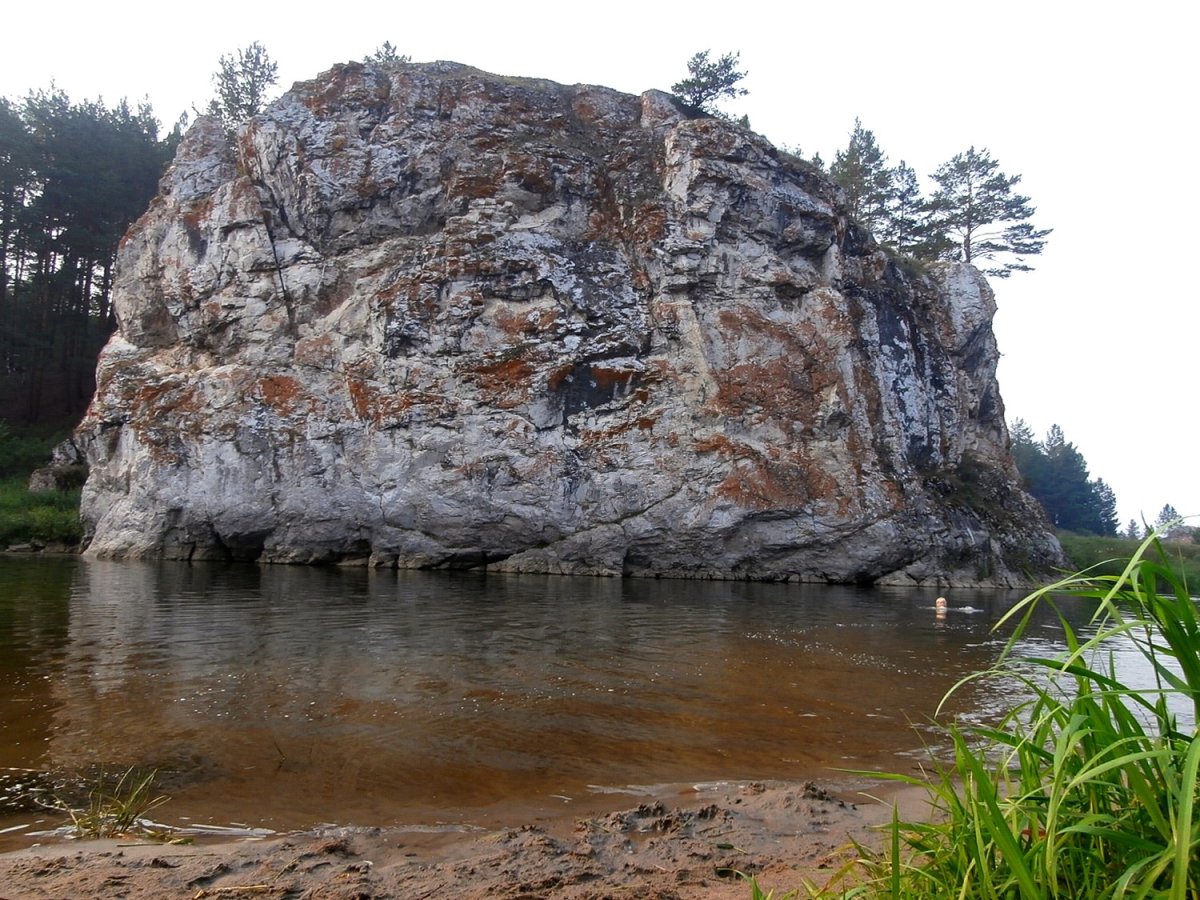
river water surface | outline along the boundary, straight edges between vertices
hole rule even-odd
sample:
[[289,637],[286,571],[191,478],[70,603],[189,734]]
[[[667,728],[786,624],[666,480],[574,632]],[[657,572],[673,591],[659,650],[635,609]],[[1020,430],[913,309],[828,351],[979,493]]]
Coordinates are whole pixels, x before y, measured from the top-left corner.
[[[155,816],[165,823],[291,829],[326,823],[369,825],[468,824],[582,808],[610,792],[731,779],[826,779],[838,768],[911,771],[937,736],[924,728],[944,692],[962,676],[993,664],[1004,642],[990,628],[1021,593],[951,591],[951,612],[935,616],[933,591],[801,585],[576,578],[309,568],[101,562],[71,558],[0,558],[0,771],[9,771],[8,804],[0,799],[0,849],[27,844],[61,818],[15,803],[14,780],[89,778],[135,766],[158,769],[158,788],[172,798]],[[986,717],[1012,700],[973,686],[955,695],[950,713]]]

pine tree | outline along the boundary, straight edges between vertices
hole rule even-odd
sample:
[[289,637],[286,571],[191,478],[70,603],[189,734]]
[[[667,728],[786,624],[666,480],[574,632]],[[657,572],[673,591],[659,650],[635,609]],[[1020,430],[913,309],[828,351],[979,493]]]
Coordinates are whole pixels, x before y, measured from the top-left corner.
[[1059,425],[1052,426],[1043,442],[1039,443],[1034,439],[1032,431],[1023,420],[1017,418],[1009,429],[1013,456],[1028,491],[1039,501],[1051,523],[1064,530],[1109,535],[1117,535],[1116,498],[1114,492],[1102,479],[1089,480],[1086,462],[1074,444],[1067,441]]
[[856,118],[847,148],[836,152],[834,160],[830,167],[830,177],[844,190],[849,216],[874,233],[884,225],[893,193],[893,173],[886,165],[887,157],[878,146],[873,132],[863,127],[861,121]]
[[261,112],[265,105],[267,92],[277,81],[277,64],[271,60],[264,46],[256,40],[246,48],[240,49],[235,54],[225,54],[220,57],[218,71],[212,75],[217,97],[210,101],[208,112],[221,118],[228,129]]
[[[34,144],[17,107],[6,99],[0,97],[0,342],[7,328],[6,313],[22,269],[21,222],[28,200],[36,191]],[[9,362],[0,356],[0,371],[11,371]]]
[[902,160],[892,172],[892,189],[883,220],[883,224],[878,236],[883,243],[897,253],[912,256],[922,256],[921,249],[925,240],[924,218],[925,214],[925,204],[921,196],[918,180],[915,171]]
[[385,65],[391,65],[407,63],[411,62],[411,57],[406,54],[400,54],[397,47],[386,41],[377,47],[374,52],[364,57],[364,64]]
[[159,123],[145,101],[135,109],[123,100],[110,110],[100,101],[73,102],[59,89],[31,92],[19,107],[6,101],[0,104],[0,369],[0,413],[30,421],[78,415],[92,393],[96,353],[113,326],[111,300],[117,244],[130,224],[146,209],[175,144],[158,138]]
[[1164,530],[1170,530],[1173,526],[1178,525],[1182,518],[1173,505],[1166,503],[1156,518],[1154,524],[1155,529]]
[[945,239],[947,248],[939,253],[941,257],[976,264],[985,260],[1002,260],[1001,264],[983,270],[986,274],[1005,278],[1014,271],[1028,271],[1027,257],[1041,253],[1051,229],[1035,230],[1029,221],[1036,210],[1029,205],[1030,198],[1012,192],[1022,176],[1006,176],[986,149],[979,151],[972,147],[941,165],[932,177],[939,187],[929,201],[931,239]]
[[1116,536],[1119,530],[1119,521],[1117,517],[1117,502],[1115,494],[1103,479],[1097,478],[1091,485],[1093,495],[1094,525],[1098,527],[1098,533],[1103,535]]
[[717,115],[716,102],[722,99],[743,96],[749,92],[738,84],[748,73],[737,69],[741,52],[727,53],[714,62],[709,61],[709,50],[695,53],[687,63],[689,77],[674,84],[671,89],[676,98],[693,113],[711,115]]

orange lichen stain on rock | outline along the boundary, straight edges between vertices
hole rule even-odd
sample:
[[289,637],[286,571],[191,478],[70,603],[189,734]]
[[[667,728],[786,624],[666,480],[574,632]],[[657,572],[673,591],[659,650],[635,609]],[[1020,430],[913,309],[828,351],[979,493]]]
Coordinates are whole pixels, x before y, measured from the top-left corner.
[[630,276],[630,283],[635,291],[643,292],[649,290],[652,285],[652,281],[647,271],[641,265],[636,265],[631,269]]
[[715,453],[730,458],[734,458],[740,455],[745,448],[731,440],[728,436],[718,433],[694,440],[693,448],[696,453]]
[[346,388],[353,408],[358,418],[362,420],[373,420],[378,404],[379,393],[374,387],[364,380],[348,376],[346,380]]
[[351,65],[343,65],[333,69],[333,77],[321,82],[322,89],[304,95],[303,104],[319,117],[327,116],[334,110],[345,103],[347,93],[359,94],[363,80],[363,70],[361,66]]
[[668,359],[661,357],[644,360],[644,367],[640,381],[641,385],[654,385],[663,383],[671,375],[671,363]]
[[495,325],[509,337],[517,339],[540,335],[553,330],[558,321],[560,314],[558,310],[544,308],[526,309],[515,309],[505,305],[496,307],[493,320]]
[[565,385],[575,372],[575,366],[571,363],[554,368],[547,375],[546,383],[548,390],[554,392],[559,390]]
[[493,197],[499,189],[502,178],[502,174],[499,169],[491,170],[469,170],[457,169],[446,183],[446,200],[452,200],[461,198],[472,199],[481,199]]
[[505,181],[514,183],[523,190],[533,194],[544,196],[553,193],[555,188],[555,181],[547,160],[541,157],[523,153],[511,156],[506,160]]
[[147,210],[136,220],[130,226],[121,237],[118,244],[118,250],[124,250],[127,244],[145,235],[147,224],[160,221],[164,216],[163,210],[168,201],[160,194],[151,201]]
[[722,330],[732,335],[762,336],[766,340],[779,345],[795,358],[805,355],[812,340],[816,335],[816,330],[807,323],[787,323],[775,321],[767,317],[757,310],[743,308],[738,310],[722,310],[718,318]]
[[806,468],[793,462],[780,462],[758,458],[739,466],[729,473],[716,490],[717,495],[730,500],[744,508],[760,511],[775,509],[795,509],[805,504],[811,498],[811,487]]
[[606,391],[615,389],[628,390],[639,378],[640,374],[637,370],[599,365],[592,365],[590,369],[590,378],[595,384],[597,389]]
[[506,409],[518,406],[528,398],[531,382],[535,372],[533,365],[522,357],[514,357],[474,365],[465,375],[480,386],[485,395],[489,399],[499,408]]
[[290,415],[302,409],[311,409],[313,405],[312,398],[308,396],[297,379],[286,375],[273,375],[262,378],[259,382],[257,392],[265,404],[282,415]]
[[784,359],[776,359],[765,362],[741,364],[714,374],[718,394],[709,405],[713,412],[740,415],[762,410],[772,418],[808,422],[812,421],[819,400],[815,395],[815,389],[806,373]]
[[590,124],[595,122],[598,117],[595,107],[590,101],[582,97],[576,96],[573,100],[572,104],[575,114],[582,123]]
[[211,216],[213,204],[213,197],[209,195],[187,203],[181,207],[180,214],[185,227],[189,232],[198,230],[202,224]]
[[346,388],[353,410],[358,418],[378,426],[393,426],[406,423],[414,405],[414,395],[409,392],[387,392],[379,385],[358,377],[346,376]]
[[[632,432],[652,430],[658,416],[616,419],[608,417],[610,424],[602,428],[582,428],[579,432],[581,444],[594,448],[604,446],[611,450],[619,450],[628,451],[629,445],[626,439],[617,444],[611,443],[617,438],[623,438]],[[645,440],[640,435],[637,440]]]
[[640,244],[645,245],[655,244],[665,237],[667,229],[667,217],[665,209],[656,204],[646,203],[640,207],[635,217],[633,231],[635,240]]
[[177,458],[170,448],[181,436],[198,433],[200,425],[198,413],[202,404],[200,393],[196,385],[184,382],[178,378],[169,378],[162,381],[141,384],[127,400],[127,409],[132,410],[131,427],[141,442],[150,449],[151,454],[158,462],[171,462]]
[[245,175],[234,180],[229,194],[226,201],[226,211],[223,216],[232,225],[238,225],[252,222],[261,223],[263,210],[262,205],[253,180]]

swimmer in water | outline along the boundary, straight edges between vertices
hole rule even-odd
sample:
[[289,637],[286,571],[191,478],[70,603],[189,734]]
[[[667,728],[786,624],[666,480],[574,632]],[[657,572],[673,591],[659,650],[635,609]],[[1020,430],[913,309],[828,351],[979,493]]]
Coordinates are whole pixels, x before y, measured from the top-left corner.
[[948,607],[948,603],[945,597],[938,597],[935,602],[935,613],[938,618],[942,618],[945,617]]

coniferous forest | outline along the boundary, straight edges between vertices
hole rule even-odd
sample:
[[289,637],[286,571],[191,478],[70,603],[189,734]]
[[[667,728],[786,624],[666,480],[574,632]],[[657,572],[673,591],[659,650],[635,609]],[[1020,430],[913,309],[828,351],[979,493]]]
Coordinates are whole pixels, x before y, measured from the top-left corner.
[[53,88],[31,93],[20,103],[0,98],[0,419],[15,424],[73,424],[92,394],[97,353],[114,328],[111,299],[116,251],[123,233],[148,205],[181,134],[179,125],[166,136],[148,103],[133,107],[123,101],[109,108],[101,100],[74,102],[63,92]]

